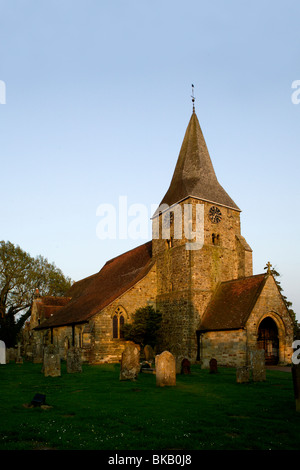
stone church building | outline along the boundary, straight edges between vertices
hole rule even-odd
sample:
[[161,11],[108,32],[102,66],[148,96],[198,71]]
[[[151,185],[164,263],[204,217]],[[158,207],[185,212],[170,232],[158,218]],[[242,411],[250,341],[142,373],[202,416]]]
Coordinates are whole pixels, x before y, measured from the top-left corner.
[[65,298],[35,298],[30,323],[30,337],[34,344],[33,354],[38,354],[44,345],[51,342],[58,346],[64,359],[68,347],[75,346],[81,349],[83,360],[93,363],[119,362],[126,343],[122,336],[122,324],[130,322],[136,309],[150,304],[162,313],[162,338],[156,353],[168,350],[175,355],[178,361],[187,357],[192,363],[199,362],[204,368],[208,366],[211,358],[217,359],[219,365],[236,367],[248,364],[250,350],[255,349],[264,349],[267,364],[290,364],[293,351],[293,323],[283,298],[271,273],[270,264],[266,273],[253,275],[252,260],[252,250],[241,233],[240,209],[219,183],[194,108],[186,131],[170,185],[158,209],[152,217],[153,231],[152,240],[108,261],[100,271],[74,284]]

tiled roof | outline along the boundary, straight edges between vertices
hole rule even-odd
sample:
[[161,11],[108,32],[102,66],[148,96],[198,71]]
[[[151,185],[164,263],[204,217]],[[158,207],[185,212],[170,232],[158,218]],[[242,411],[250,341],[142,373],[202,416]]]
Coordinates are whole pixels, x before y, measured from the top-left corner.
[[38,298],[36,303],[37,311],[37,316],[40,318],[47,319],[49,318],[55,313],[68,303],[71,299],[68,297],[61,297],[43,296],[45,297]]
[[206,309],[200,327],[199,331],[208,331],[234,329],[238,329],[244,327],[248,318],[265,283],[267,276],[266,274],[261,274],[221,283],[218,287]]
[[189,197],[193,197],[228,207],[240,211],[238,207],[219,183],[217,179],[197,116],[193,113],[189,122],[184,138],[171,182],[167,192],[162,200],[160,205],[165,204],[171,206]]
[[107,262],[99,272],[89,277],[75,283],[68,292],[68,296],[72,297],[68,304],[63,307],[56,313],[36,328],[39,329],[82,323],[111,303],[115,299],[125,292],[146,275],[152,266],[152,242],[150,241]]

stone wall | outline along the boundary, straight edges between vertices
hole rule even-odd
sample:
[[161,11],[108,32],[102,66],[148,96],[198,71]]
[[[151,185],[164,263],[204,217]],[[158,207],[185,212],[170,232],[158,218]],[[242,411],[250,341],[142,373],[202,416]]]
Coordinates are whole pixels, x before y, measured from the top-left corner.
[[269,276],[256,304],[255,305],[247,323],[247,341],[249,348],[255,349],[257,346],[257,339],[259,326],[264,318],[269,317],[274,321],[278,329],[279,345],[279,364],[290,364],[293,351],[292,345],[293,341],[293,323],[279,290],[273,277]]
[[[201,318],[210,299],[218,283],[252,274],[252,250],[240,233],[240,212],[216,205],[221,210],[222,218],[219,224],[212,223],[209,217],[209,210],[214,204],[192,198],[188,198],[180,204],[181,223],[184,228],[184,204],[191,204],[193,208],[192,228],[194,232],[200,228],[196,224],[195,217],[197,204],[204,205],[204,244],[201,249],[193,250],[186,250],[186,244],[189,240],[184,237],[180,239],[175,239],[176,211],[170,227],[170,241],[162,238],[153,240],[153,255],[156,259],[157,269],[157,304],[163,315],[163,329],[164,339],[162,349],[168,349],[175,355],[181,355],[189,358],[192,362],[196,360],[197,348],[196,331],[199,327]],[[164,232],[164,218],[167,214],[161,214],[159,218],[159,231],[161,237]]]
[[[73,329],[72,326],[66,326],[53,328],[52,339],[50,329],[35,331],[30,329],[27,333],[25,343],[27,359],[34,360],[36,349],[43,350],[47,344],[52,343],[58,350],[61,359],[66,360],[67,356],[67,351],[73,346],[80,349],[83,362],[97,363],[110,362],[119,362],[126,344],[125,340],[113,338],[113,327],[112,320],[114,313],[118,307],[121,307],[126,321],[130,322],[133,314],[138,308],[153,305],[156,309],[156,297],[157,289],[155,265],[145,277],[136,284],[121,296],[93,317],[86,323],[75,325]],[[36,325],[36,314],[33,317],[33,325]]]
[[209,368],[209,362],[211,358],[215,358],[219,366],[240,367],[247,365],[248,360],[247,353],[247,335],[245,330],[241,329],[239,330],[235,330],[207,332],[201,335],[200,340],[200,363],[203,368]]
[[215,331],[203,333],[200,338],[200,362],[204,368],[209,368],[209,360],[213,357],[217,360],[219,365],[237,367],[241,367],[249,364],[249,351],[258,349],[258,331],[261,321],[267,317],[272,318],[276,325],[278,330],[279,344],[279,364],[286,365],[291,363],[291,357],[293,353],[292,343],[293,341],[293,323],[273,277],[269,276],[263,289],[251,313],[244,329],[228,331]]
[[156,274],[154,266],[147,275],[130,289],[97,314],[91,320],[93,326],[90,343],[89,352],[89,361],[92,363],[115,362],[120,362],[126,343],[123,339],[119,339],[113,338],[113,323],[112,318],[119,306],[121,308],[126,322],[132,321],[132,316],[137,309],[149,305],[153,305],[156,309]]

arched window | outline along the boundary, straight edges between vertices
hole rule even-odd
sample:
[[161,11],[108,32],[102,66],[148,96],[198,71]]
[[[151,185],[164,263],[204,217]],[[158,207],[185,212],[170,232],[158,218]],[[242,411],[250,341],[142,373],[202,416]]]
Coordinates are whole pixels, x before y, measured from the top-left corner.
[[119,306],[115,311],[112,318],[113,336],[114,339],[120,339],[124,338],[124,334],[122,328],[125,322],[126,313],[124,309],[123,308]]
[[123,328],[125,320],[123,315],[121,314],[119,318],[119,323],[120,327],[119,336],[120,338],[124,338],[124,335]]
[[113,338],[118,338],[118,317],[119,316],[115,315],[113,317]]

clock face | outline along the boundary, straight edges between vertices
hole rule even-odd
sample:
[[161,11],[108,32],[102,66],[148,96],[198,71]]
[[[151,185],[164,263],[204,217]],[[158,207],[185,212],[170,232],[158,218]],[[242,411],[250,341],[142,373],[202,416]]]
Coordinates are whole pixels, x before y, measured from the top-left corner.
[[219,223],[222,219],[222,214],[220,210],[220,209],[215,206],[212,206],[209,211],[209,217],[212,223]]

